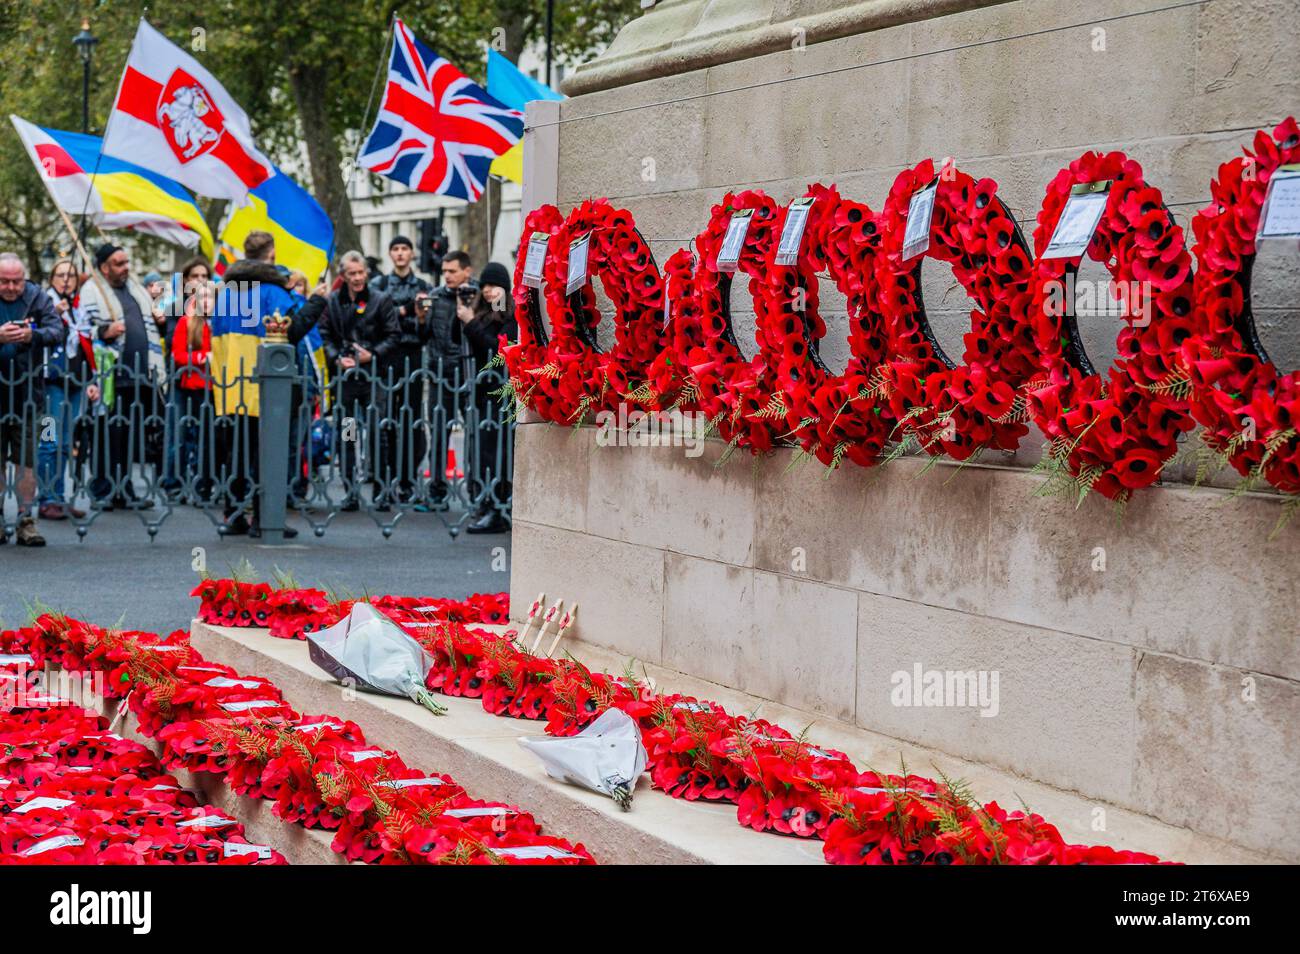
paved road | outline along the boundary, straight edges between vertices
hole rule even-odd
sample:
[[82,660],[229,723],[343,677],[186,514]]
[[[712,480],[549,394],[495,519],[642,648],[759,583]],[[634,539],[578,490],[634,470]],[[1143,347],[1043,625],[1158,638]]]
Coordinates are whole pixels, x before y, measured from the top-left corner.
[[18,548],[11,541],[0,548],[0,623],[9,628],[27,622],[34,601],[101,624],[164,631],[187,626],[197,604],[188,594],[200,577],[193,568],[196,547],[201,547],[210,575],[225,576],[245,559],[253,566],[253,579],[272,580],[275,568],[290,572],[299,585],[321,587],[345,596],[385,593],[461,597],[477,592],[496,592],[509,589],[509,534],[451,537],[435,515],[406,514],[386,541],[372,519],[363,513],[340,514],[320,540],[310,535],[302,521],[291,515],[289,524],[304,532],[290,545],[270,546],[245,538],[220,539],[202,512],[182,507],[168,517],[152,543],[136,513],[103,513],[80,543],[70,523],[41,522],[41,529],[49,544],[43,549]]

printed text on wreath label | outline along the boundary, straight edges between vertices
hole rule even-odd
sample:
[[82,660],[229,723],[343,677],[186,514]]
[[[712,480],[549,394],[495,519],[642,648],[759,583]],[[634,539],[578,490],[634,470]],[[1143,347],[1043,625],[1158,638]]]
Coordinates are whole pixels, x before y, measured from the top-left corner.
[[151,933],[151,891],[81,891],[77,883],[73,883],[68,891],[56,891],[51,896],[50,922],[54,925],[128,925],[136,935]]
[[911,670],[897,670],[891,676],[891,704],[897,707],[971,707],[980,709],[980,717],[995,717],[999,710],[999,670],[924,670],[922,662],[916,662]]

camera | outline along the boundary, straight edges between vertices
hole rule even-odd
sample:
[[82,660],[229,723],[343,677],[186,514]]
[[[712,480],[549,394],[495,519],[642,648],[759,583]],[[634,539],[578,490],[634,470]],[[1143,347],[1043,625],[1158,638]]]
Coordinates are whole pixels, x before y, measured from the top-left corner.
[[458,299],[461,304],[470,305],[474,302],[477,292],[475,287],[467,285],[462,285],[456,289]]

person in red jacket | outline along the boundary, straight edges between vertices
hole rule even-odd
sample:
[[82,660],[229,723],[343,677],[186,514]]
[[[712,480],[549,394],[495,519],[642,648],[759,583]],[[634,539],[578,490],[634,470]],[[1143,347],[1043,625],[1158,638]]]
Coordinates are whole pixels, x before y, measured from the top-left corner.
[[[205,281],[188,290],[183,316],[178,320],[171,342],[171,352],[177,375],[176,383],[180,397],[180,416],[178,422],[181,437],[177,455],[177,474],[184,483],[193,478],[200,461],[198,442],[199,425],[205,418],[211,421],[212,408],[210,396],[212,386],[209,368],[211,341],[210,317],[215,299],[214,285]],[[202,502],[210,495],[212,481],[208,474],[200,474],[194,486],[194,494]],[[210,423],[206,431],[211,436],[212,428]]]

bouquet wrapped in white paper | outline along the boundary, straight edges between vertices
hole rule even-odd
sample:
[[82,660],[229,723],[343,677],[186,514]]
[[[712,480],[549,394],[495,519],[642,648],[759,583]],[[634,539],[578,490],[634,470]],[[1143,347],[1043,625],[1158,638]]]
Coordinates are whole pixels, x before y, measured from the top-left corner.
[[433,661],[420,645],[394,622],[366,603],[356,603],[346,617],[327,629],[307,635],[310,657],[315,664],[340,681],[349,682],[363,690],[408,697],[437,714],[446,712],[426,687],[424,682]]
[[636,722],[623,710],[610,708],[574,737],[556,737],[546,736],[520,738],[520,744],[539,758],[549,776],[611,796],[625,811],[629,809],[637,781],[646,768],[648,757]]

